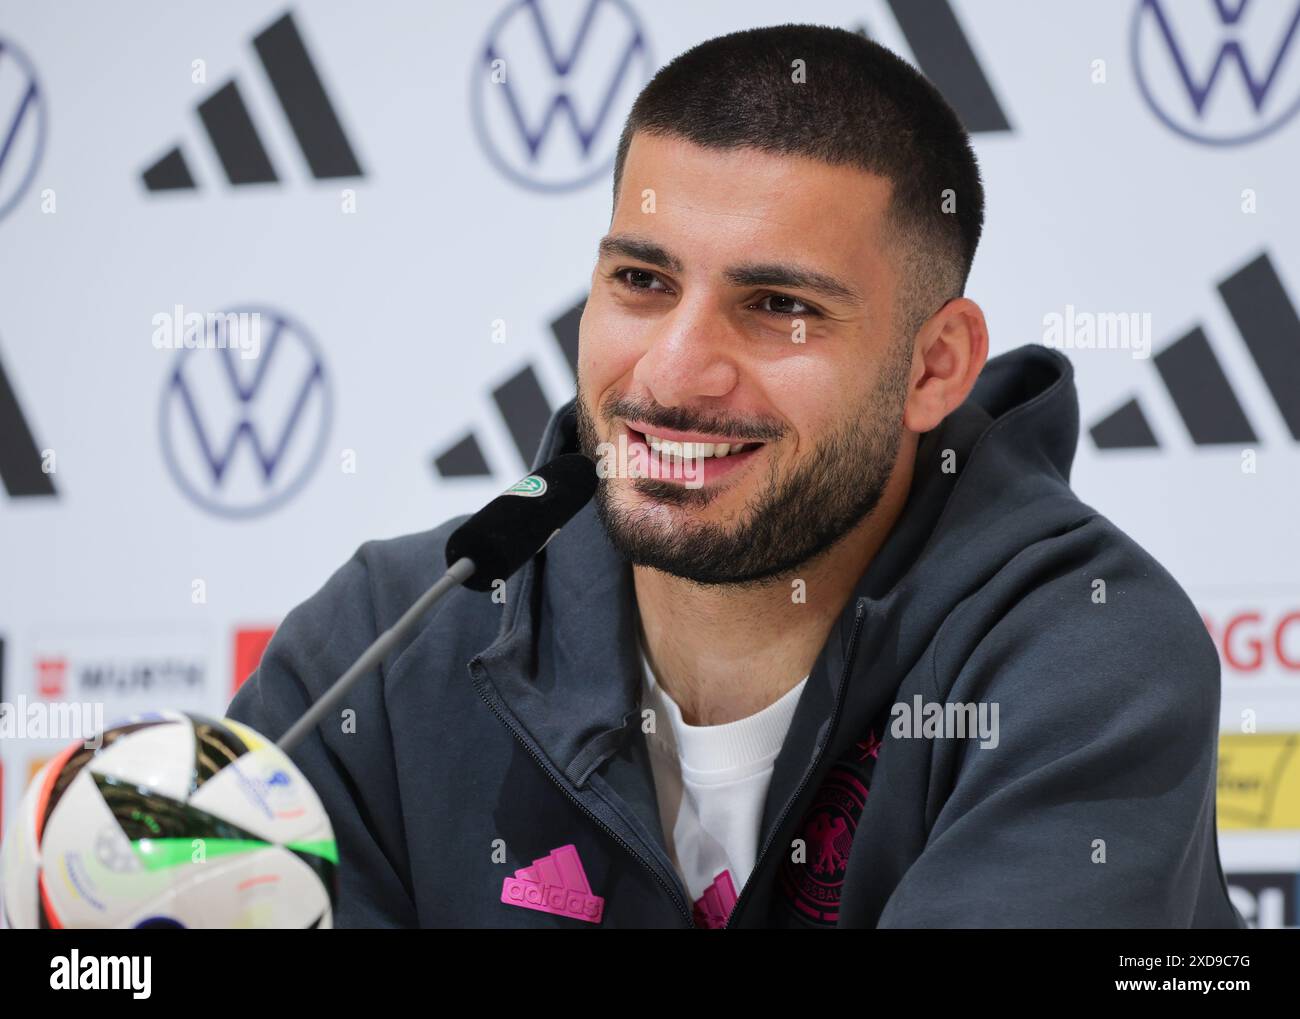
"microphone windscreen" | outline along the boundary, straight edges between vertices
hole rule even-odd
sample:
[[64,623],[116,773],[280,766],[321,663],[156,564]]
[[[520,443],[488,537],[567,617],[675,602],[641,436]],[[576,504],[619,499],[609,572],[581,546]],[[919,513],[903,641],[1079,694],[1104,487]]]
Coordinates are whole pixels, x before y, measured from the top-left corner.
[[592,460],[578,452],[559,456],[517,482],[464,523],[449,538],[445,547],[448,566],[466,556],[475,562],[475,571],[463,586],[479,591],[489,591],[494,581],[507,578],[520,568],[546,544],[554,534],[591,500],[597,485],[596,466]]

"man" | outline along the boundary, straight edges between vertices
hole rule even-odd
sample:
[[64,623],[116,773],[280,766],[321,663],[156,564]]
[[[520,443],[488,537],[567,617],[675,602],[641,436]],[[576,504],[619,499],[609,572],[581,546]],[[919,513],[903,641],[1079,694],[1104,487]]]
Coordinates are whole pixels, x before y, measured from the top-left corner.
[[[881,47],[840,29],[787,25],[711,39],[663,67],[638,98],[625,127],[614,174],[614,208],[581,322],[578,395],[551,418],[534,466],[578,448],[595,459],[621,450],[634,466],[600,482],[596,498],[495,596],[458,589],[354,692],[344,717],[306,740],[295,756],[330,812],[341,847],[340,925],[539,926],[1238,926],[1217,856],[1215,801],[1218,659],[1196,611],[1168,573],[1067,486],[1079,422],[1070,364],[1061,354],[1031,345],[988,362],[985,317],[963,291],[981,229],[984,203],[976,161],[954,112],[915,70]],[[444,542],[463,516],[427,533],[367,544],[315,596],[288,616],[229,713],[275,738],[445,569]]]

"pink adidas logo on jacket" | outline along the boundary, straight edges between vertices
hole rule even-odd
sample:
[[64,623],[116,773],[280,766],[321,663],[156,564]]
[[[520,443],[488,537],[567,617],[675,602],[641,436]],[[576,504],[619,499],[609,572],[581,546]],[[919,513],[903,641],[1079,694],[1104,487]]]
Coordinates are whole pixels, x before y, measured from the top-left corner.
[[601,923],[604,907],[604,898],[593,895],[575,845],[570,844],[558,848],[504,880],[501,897],[503,903],[593,923]]

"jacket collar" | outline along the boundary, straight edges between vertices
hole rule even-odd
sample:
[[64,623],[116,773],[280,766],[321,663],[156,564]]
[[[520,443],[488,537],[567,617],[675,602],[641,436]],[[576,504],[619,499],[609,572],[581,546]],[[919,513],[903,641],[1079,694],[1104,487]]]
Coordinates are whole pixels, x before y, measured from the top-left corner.
[[[615,549],[597,515],[593,499],[506,586],[507,609],[497,639],[480,656],[502,698],[551,761],[576,786],[582,786],[593,769],[618,748],[631,715],[639,713],[640,663],[636,653],[638,628],[631,566]],[[533,470],[564,452],[578,451],[574,397],[552,415],[532,466]]]

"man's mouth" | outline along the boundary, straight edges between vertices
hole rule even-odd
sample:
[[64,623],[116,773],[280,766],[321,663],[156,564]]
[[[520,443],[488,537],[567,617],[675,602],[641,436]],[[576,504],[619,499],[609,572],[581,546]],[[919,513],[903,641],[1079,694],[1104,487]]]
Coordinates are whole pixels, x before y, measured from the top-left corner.
[[661,473],[647,475],[670,481],[695,481],[706,485],[733,474],[754,459],[765,443],[723,436],[709,436],[648,428],[642,431],[630,424],[625,424],[631,454],[647,471],[651,461],[658,461]]

